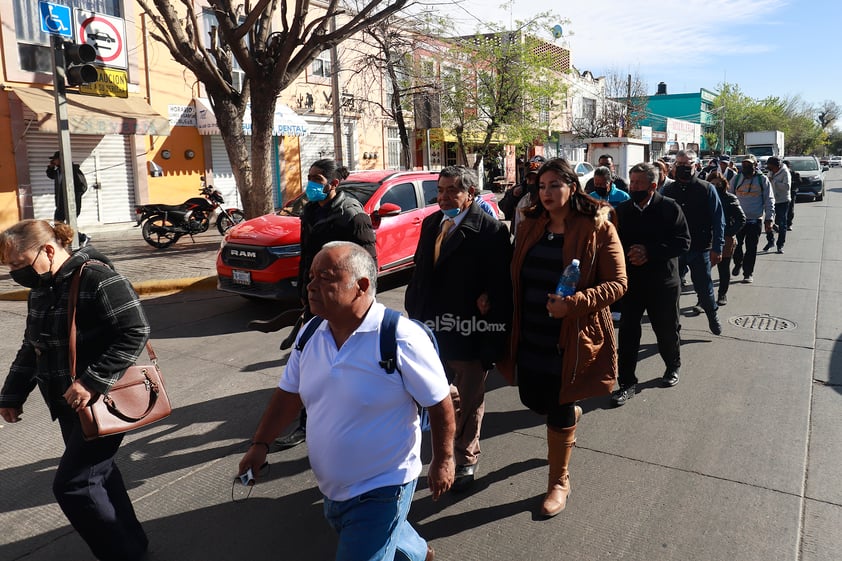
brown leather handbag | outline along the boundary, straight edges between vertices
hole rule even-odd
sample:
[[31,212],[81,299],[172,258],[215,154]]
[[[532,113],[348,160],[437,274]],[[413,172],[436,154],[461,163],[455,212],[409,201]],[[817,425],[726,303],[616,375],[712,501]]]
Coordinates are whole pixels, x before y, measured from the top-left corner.
[[[146,349],[152,364],[130,366],[106,394],[96,394],[79,413],[84,439],[91,440],[99,437],[122,433],[151,424],[168,416],[173,412],[152,345],[147,341]],[[68,301],[70,370],[72,380],[76,380],[76,305],[78,298],[80,279],[84,263],[73,277]]]

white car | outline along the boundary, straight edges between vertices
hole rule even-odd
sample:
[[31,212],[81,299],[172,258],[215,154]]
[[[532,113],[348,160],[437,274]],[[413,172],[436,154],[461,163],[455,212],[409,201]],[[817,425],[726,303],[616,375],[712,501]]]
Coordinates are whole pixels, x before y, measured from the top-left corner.
[[830,157],[828,165],[831,167],[842,167],[842,156],[839,155],[835,155]]
[[584,188],[588,181],[593,178],[595,167],[591,163],[583,161],[571,161],[569,163],[578,176],[582,187]]

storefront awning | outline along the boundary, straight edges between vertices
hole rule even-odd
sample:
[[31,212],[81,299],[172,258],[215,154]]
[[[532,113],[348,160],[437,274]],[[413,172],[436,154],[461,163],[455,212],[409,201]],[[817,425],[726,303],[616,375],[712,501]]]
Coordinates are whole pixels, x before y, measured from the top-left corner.
[[[434,128],[430,130],[430,140],[440,142],[457,142],[457,136],[452,130],[441,128]],[[520,144],[519,138],[509,138],[503,133],[499,131],[493,134],[490,141],[491,145]],[[485,133],[476,131],[466,131],[463,135],[463,141],[468,144],[481,144],[485,139]]]
[[[288,106],[277,101],[274,114],[272,136],[303,136],[308,134],[308,126],[305,120]],[[209,98],[194,98],[197,121],[197,128],[200,135],[221,135]],[[247,106],[243,118],[243,130],[245,134],[250,135],[252,130],[251,113],[250,106]]]
[[[168,118],[156,112],[144,99],[136,97],[120,98],[91,96],[67,93],[67,104],[70,134],[91,135],[105,135],[112,134],[169,136],[170,128]],[[31,88],[15,88],[13,92],[23,104],[24,120],[34,120],[39,131],[44,132],[58,132],[54,92],[50,90]]]

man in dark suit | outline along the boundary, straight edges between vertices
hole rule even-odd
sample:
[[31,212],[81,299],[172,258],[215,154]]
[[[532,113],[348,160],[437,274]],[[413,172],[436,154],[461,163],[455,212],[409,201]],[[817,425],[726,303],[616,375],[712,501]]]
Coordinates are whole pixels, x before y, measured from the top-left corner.
[[676,202],[658,193],[659,171],[654,165],[642,163],[630,168],[630,200],[617,205],[618,232],[626,255],[626,268],[628,276],[628,289],[623,298],[624,306],[619,332],[618,355],[618,389],[612,393],[612,403],[620,407],[635,395],[637,382],[636,371],[641,334],[641,321],[643,313],[647,313],[657,339],[658,349],[666,368],[663,378],[664,385],[671,386],[678,382],[680,363],[680,346],[679,299],[681,291],[678,268],[678,258],[690,249],[690,232],[682,209]]
[[475,202],[478,193],[476,172],[463,166],[449,166],[441,170],[438,182],[438,203],[441,209],[424,219],[415,256],[415,270],[406,292],[405,307],[410,317],[425,322],[436,334],[442,360],[451,383],[451,393],[456,411],[456,430],[454,448],[456,471],[455,491],[465,490],[472,483],[480,452],[479,439],[484,407],[484,394],[487,372],[502,353],[511,315],[511,287],[510,272],[511,248],[509,232],[504,225],[481,210]]

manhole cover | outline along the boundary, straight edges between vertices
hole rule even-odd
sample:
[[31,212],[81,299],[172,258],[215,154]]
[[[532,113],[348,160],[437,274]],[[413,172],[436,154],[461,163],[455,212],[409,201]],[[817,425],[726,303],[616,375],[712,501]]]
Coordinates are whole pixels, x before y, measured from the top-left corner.
[[779,331],[793,329],[797,328],[797,324],[793,321],[778,317],[776,317],[766,314],[751,314],[749,315],[742,315],[729,318],[729,323],[740,328],[751,329],[761,331]]

